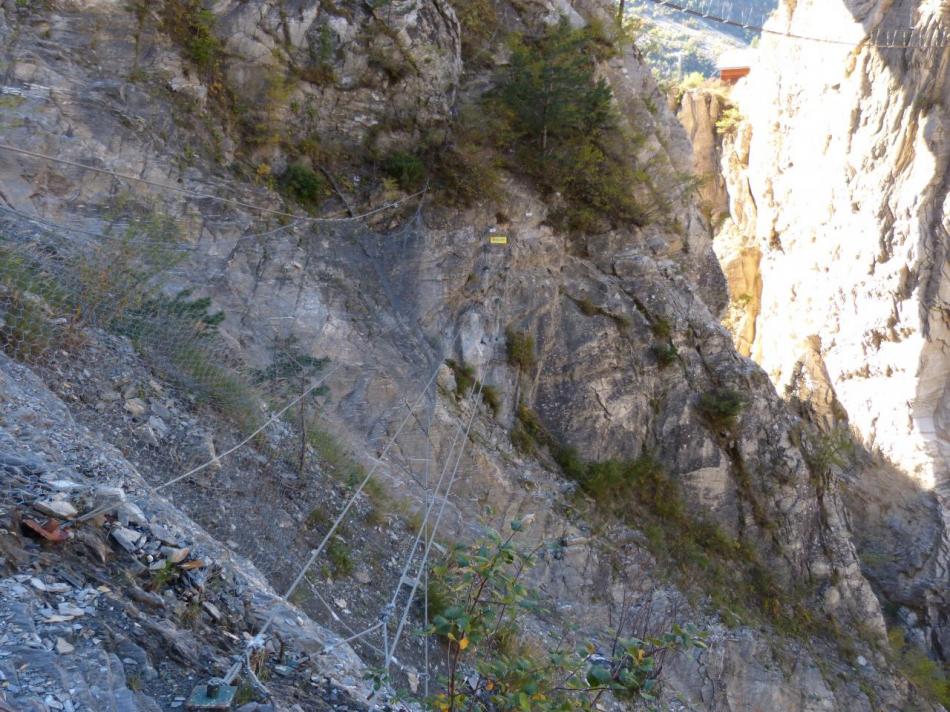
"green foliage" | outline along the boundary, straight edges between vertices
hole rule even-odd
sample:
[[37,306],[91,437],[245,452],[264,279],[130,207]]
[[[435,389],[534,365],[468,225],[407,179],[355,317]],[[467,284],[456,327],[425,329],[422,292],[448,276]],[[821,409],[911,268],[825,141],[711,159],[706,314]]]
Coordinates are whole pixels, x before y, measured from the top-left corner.
[[500,19],[491,0],[450,0],[461,25],[462,55],[467,64],[488,62],[491,56],[491,43],[496,37],[500,29]]
[[329,194],[325,179],[308,167],[300,164],[291,164],[278,179],[278,186],[283,194],[305,206],[314,208]]
[[515,426],[512,432],[512,442],[519,451],[526,453],[533,451],[535,444],[552,449],[556,448],[556,443],[544,427],[538,415],[525,404],[521,403],[517,409]]
[[453,372],[456,384],[456,398],[461,399],[472,389],[480,389],[480,396],[482,400],[491,410],[496,416],[501,406],[501,395],[497,388],[491,385],[484,385],[476,378],[474,369],[466,364],[461,364],[452,359],[447,359],[446,363]]
[[713,522],[689,512],[679,487],[655,459],[647,455],[628,460],[588,461],[575,449],[562,444],[545,428],[537,414],[523,404],[518,409],[511,441],[526,453],[539,446],[548,450],[566,477],[578,483],[580,490],[593,501],[600,515],[636,527],[644,533],[651,552],[685,591],[708,598],[729,623],[768,620],[785,632],[814,634],[817,628],[807,610],[797,601],[794,592],[784,592],[751,546],[730,536]]
[[338,480],[347,483],[359,483],[365,478],[365,469],[351,457],[349,453],[341,444],[337,438],[327,431],[311,426],[307,431],[307,442],[313,448],[322,467]]
[[470,366],[466,364],[461,364],[452,359],[447,359],[446,363],[453,372],[456,385],[456,395],[460,398],[467,394],[470,389],[474,387],[477,382],[475,376],[474,369]]
[[700,396],[698,404],[699,410],[713,425],[722,426],[732,425],[745,406],[745,400],[741,394],[729,388],[716,388]]
[[[330,359],[313,357],[301,351],[296,336],[277,340],[274,345],[272,361],[266,368],[254,370],[254,379],[257,384],[268,384],[272,387],[286,385],[296,388],[302,383],[324,370]],[[324,386],[313,392],[322,396],[326,391]]]
[[170,586],[178,577],[178,572],[174,564],[167,560],[164,565],[159,569],[151,572],[150,578],[148,586],[151,591],[161,592]]
[[262,422],[261,396],[250,379],[242,374],[238,365],[221,356],[227,350],[217,337],[217,328],[225,317],[223,312],[210,312],[211,302],[209,298],[191,299],[192,290],[185,290],[170,298],[160,293],[143,297],[140,302],[115,317],[112,326],[114,330],[129,337],[139,352],[149,358],[170,380],[183,386],[201,403],[209,404],[245,432],[252,432]]
[[491,385],[484,385],[482,391],[482,397],[484,402],[491,410],[494,415],[497,415],[501,407],[501,397],[500,393],[496,387]]
[[499,171],[497,157],[492,151],[479,144],[464,133],[456,132],[455,141],[432,152],[432,162],[435,184],[444,203],[470,208],[480,201],[490,201],[498,198]]
[[843,428],[836,428],[828,432],[815,434],[803,441],[803,450],[807,462],[814,477],[823,477],[828,475],[832,467],[844,467],[855,454],[855,443],[847,429]]
[[338,539],[333,538],[329,543],[326,550],[328,558],[332,566],[333,574],[337,577],[345,577],[352,574],[354,566],[350,553],[346,545]]
[[737,107],[730,107],[725,109],[723,113],[716,123],[716,129],[718,134],[723,135],[734,135],[744,119]]
[[662,317],[656,317],[651,320],[651,328],[655,336],[662,339],[669,339],[672,333],[672,326],[666,318]]
[[601,39],[592,28],[574,29],[564,18],[534,42],[517,36],[512,40],[511,61],[500,77],[493,110],[503,116],[506,131],[495,138],[504,145],[513,147],[511,168],[527,173],[545,192],[561,194],[565,202],[552,218],[561,226],[575,231],[604,229],[614,223],[644,224],[647,216],[631,195],[634,185],[645,178],[630,167],[630,140],[619,131],[611,103],[612,93],[605,80],[596,77],[596,62],[603,47]]
[[236,691],[233,702],[234,706],[236,707],[253,702],[257,697],[253,686],[248,682],[241,682]]
[[[215,350],[211,350],[198,341],[188,340],[179,343],[171,342],[167,355],[156,352],[153,356],[171,366],[166,373],[168,378],[186,387],[199,403],[210,405],[231,421],[243,432],[252,432],[261,424],[263,417],[261,395],[241,373],[236,364],[230,364]],[[150,339],[138,342],[138,347],[148,355],[152,350],[155,336],[154,331]]]
[[311,53],[311,62],[304,66],[294,67],[295,74],[303,80],[320,86],[331,85],[336,78],[333,62],[335,53],[333,32],[329,25],[324,24],[320,26],[317,47]]
[[415,155],[404,152],[395,152],[386,157],[382,165],[383,171],[390,177],[397,181],[400,187],[406,191],[416,191],[422,188],[426,177],[426,171],[422,159]]
[[[702,636],[675,626],[671,633],[642,640],[620,638],[611,657],[593,657],[598,648],[592,643],[574,650],[556,643],[546,650],[518,643],[519,618],[527,613],[542,611],[538,593],[525,585],[524,577],[535,564],[535,555],[514,544],[514,536],[524,528],[520,521],[511,522],[512,533],[505,539],[492,532],[487,539],[466,547],[455,547],[443,565],[433,567],[434,595],[430,596],[432,623],[427,633],[444,641],[447,673],[440,690],[428,702],[431,709],[443,712],[472,709],[519,710],[537,712],[563,712],[595,710],[600,693],[607,691],[628,699],[654,700],[658,689],[658,656],[695,647],[705,647]],[[480,673],[475,688],[464,682],[464,671],[473,667]]]
[[206,71],[214,68],[218,61],[222,50],[222,45],[214,33],[214,29],[216,18],[212,12],[202,7],[200,0],[164,0],[162,14],[165,30],[173,40],[181,46],[188,58],[199,68]]
[[905,677],[926,698],[945,707],[950,708],[950,680],[941,665],[927,656],[924,652],[906,641],[903,630],[895,627],[888,631],[888,638],[893,656],[898,667]]
[[508,363],[525,374],[533,370],[536,366],[535,341],[533,336],[526,332],[514,330],[511,326],[506,331],[506,347]]
[[587,316],[593,316],[600,313],[600,308],[589,298],[585,296],[575,301],[582,313]]
[[652,346],[651,350],[661,368],[665,368],[675,363],[679,355],[676,346],[670,343],[664,344],[656,344]]
[[39,267],[16,253],[12,249],[0,248],[0,350],[12,358],[30,363],[42,360],[54,345],[61,342],[62,328],[55,323],[50,312],[51,306],[60,305],[63,301],[54,282],[45,275]]

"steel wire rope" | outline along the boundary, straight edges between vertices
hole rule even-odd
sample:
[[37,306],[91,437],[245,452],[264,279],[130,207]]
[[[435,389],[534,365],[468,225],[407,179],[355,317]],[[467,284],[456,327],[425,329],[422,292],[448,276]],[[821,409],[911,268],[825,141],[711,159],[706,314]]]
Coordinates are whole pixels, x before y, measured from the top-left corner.
[[[286,602],[296,589],[303,578],[322,552],[331,538],[370,480],[379,468],[381,460],[374,463],[346,503],[316,549],[314,550],[286,592],[279,600]],[[389,439],[379,457],[385,457],[411,417],[411,412],[404,417],[393,434]],[[435,381],[442,364],[439,362],[426,383],[424,388],[415,402],[413,408],[417,407]],[[263,636],[275,620],[278,610],[276,606],[272,612],[258,632],[257,636]]]
[[[425,570],[444,512],[448,503],[452,488],[457,477],[469,438],[470,431],[478,411],[477,406],[477,398],[474,398],[471,408],[471,412],[459,452],[433,527],[431,535],[427,537],[427,543],[423,556],[421,568]],[[389,660],[396,649],[409,616],[414,598],[420,582],[420,575],[414,579],[410,593],[398,625],[391,649],[387,647],[387,670]],[[507,293],[510,273],[506,267],[502,293],[499,302],[503,300]],[[494,329],[494,335],[498,333],[500,326],[501,310],[500,306],[496,306]],[[479,380],[477,384],[478,394],[480,396],[484,386],[483,380]],[[451,460],[451,450],[446,461],[446,467]],[[427,512],[426,523],[431,512]],[[425,522],[420,530],[425,530]],[[445,473],[444,469],[439,481]]]
[[[668,8],[690,16],[741,29],[756,31],[763,34],[790,39],[836,45],[847,47],[859,47],[866,44],[879,48],[888,49],[937,49],[950,47],[950,43],[914,44],[908,42],[903,44],[867,42],[867,38],[858,42],[817,37],[776,30],[762,26],[749,24],[742,21],[711,14],[710,12],[694,9],[669,0],[647,0],[655,5]],[[894,32],[911,33],[916,32],[916,28],[902,28],[890,30]]]
[[[427,496],[427,506],[417,534],[407,556],[405,564],[398,580],[391,600],[387,608],[395,610],[400,591],[411,567],[419,544],[426,532],[436,497],[449,470],[456,448],[461,441],[462,452],[464,452],[464,442],[461,438],[465,423],[465,419],[460,419],[453,439],[446,457],[445,463],[431,499]],[[480,381],[478,386],[471,389],[466,400],[468,407],[473,413],[477,411],[477,403],[482,391],[482,385]],[[419,574],[413,578],[414,584],[414,591],[425,565],[423,560]],[[391,652],[387,647],[386,656],[387,664],[391,656]]]
[[0,143],[1,150],[111,176],[117,179],[139,183],[184,195],[197,200],[207,200],[232,205],[247,210],[270,214],[303,222],[324,223],[345,223],[358,221],[401,205],[424,194],[425,189],[357,215],[339,218],[308,216],[259,206],[239,200],[211,194],[198,193],[185,188],[116,172],[111,170],[77,162]]

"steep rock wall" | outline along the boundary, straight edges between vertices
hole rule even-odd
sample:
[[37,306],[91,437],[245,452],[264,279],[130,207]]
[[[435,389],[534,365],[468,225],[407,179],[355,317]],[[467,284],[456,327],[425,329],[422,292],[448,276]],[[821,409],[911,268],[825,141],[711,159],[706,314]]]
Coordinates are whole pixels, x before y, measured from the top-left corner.
[[[945,41],[947,10],[940,3],[880,2],[819,2],[783,3],[769,25],[772,30],[829,41],[810,41],[765,34],[754,71],[731,94],[745,119],[728,134],[698,147],[697,162],[719,161],[728,190],[730,216],[716,234],[716,249],[729,280],[731,303],[725,320],[741,352],[750,354],[767,372],[781,394],[804,405],[807,414],[828,429],[847,424],[857,439],[883,463],[857,474],[851,498],[860,540],[873,543],[868,568],[890,594],[929,616],[932,627],[924,626],[927,646],[944,655],[950,648],[945,624],[948,575],[947,514],[950,503],[950,434],[947,417],[950,398],[950,267],[948,260],[947,161],[950,154],[945,106],[950,98]],[[897,541],[915,551],[895,555],[885,540]],[[898,501],[918,514],[909,517],[891,509]],[[682,116],[688,119],[695,98],[686,99]]]
[[[668,585],[637,533],[621,527],[600,531],[575,510],[570,486],[547,460],[519,455],[507,436],[519,396],[535,408],[552,433],[593,461],[653,451],[687,493],[691,512],[707,517],[754,549],[782,587],[804,581],[809,608],[842,626],[864,621],[872,638],[882,633],[881,610],[860,570],[836,490],[816,482],[799,443],[801,422],[788,412],[761,370],[736,352],[718,321],[723,283],[698,208],[674,194],[671,223],[572,239],[549,228],[545,201],[517,179],[505,181],[502,202],[463,211],[428,208],[421,215],[341,225],[302,221],[267,239],[250,239],[272,224],[246,214],[214,211],[198,201],[127,184],[119,188],[107,177],[5,155],[0,163],[6,204],[28,213],[92,230],[108,228],[107,209],[119,196],[154,201],[185,229],[191,253],[177,268],[171,287],[196,286],[229,316],[222,327],[242,355],[261,361],[279,323],[317,355],[329,357],[346,369],[332,381],[334,413],[367,458],[375,457],[408,393],[418,392],[427,369],[447,356],[461,357],[504,395],[498,419],[482,411],[473,430],[472,466],[458,486],[451,519],[453,533],[465,534],[516,515],[538,513],[534,541],[566,540],[565,555],[545,561],[540,584],[587,631],[607,629],[625,604],[626,584],[635,581],[639,606],[656,603],[663,616],[709,620]],[[10,8],[1,25],[11,84],[35,83],[54,88],[49,95],[8,106],[11,142],[30,149],[201,191],[215,185],[254,203],[278,200],[263,187],[239,183],[209,160],[175,161],[192,144],[191,111],[182,111],[166,92],[205,95],[202,79],[184,71],[179,49],[153,29],[144,43],[148,57],[165,72],[137,85],[101,68],[130,66],[143,47],[133,42],[136,16],[106,1],[87,7],[65,2],[47,15]],[[783,656],[762,663],[763,651],[774,649],[770,635],[745,626],[730,631],[713,619],[714,648],[678,664],[667,695],[672,709],[679,695],[707,709],[871,709],[860,683],[866,678],[896,708],[911,694],[878,657],[859,673],[830,645],[812,653],[801,641],[790,641],[797,665],[776,671]],[[602,68],[613,83],[623,116],[646,136],[638,161],[665,177],[686,169],[689,149],[637,54],[629,52]],[[226,63],[235,88],[259,70],[240,69],[256,55],[269,67],[271,38],[279,26],[270,3],[220,4],[241,27]],[[735,427],[711,427],[698,405],[701,397],[716,386],[740,390],[748,403]],[[504,325],[536,335],[538,366],[522,379],[504,359]],[[451,393],[443,392],[435,412],[435,451],[444,452],[463,413]],[[408,103],[452,94],[452,82],[406,87]],[[675,362],[663,368],[652,349],[660,331],[676,350]],[[491,229],[504,229],[511,239],[508,252],[489,252],[484,239]],[[452,47],[452,23],[434,21],[433,47]],[[336,111],[349,119],[365,95],[341,95]],[[299,24],[314,16],[314,3],[296,3],[288,19]],[[413,485],[399,468],[387,468],[387,478],[408,493]],[[553,18],[557,6],[535,2],[514,4]],[[822,678],[822,657],[834,660],[842,675]],[[435,3],[393,3],[402,9],[442,7]],[[331,134],[339,128],[333,117],[318,125]],[[408,454],[422,450],[422,441],[404,444]]]

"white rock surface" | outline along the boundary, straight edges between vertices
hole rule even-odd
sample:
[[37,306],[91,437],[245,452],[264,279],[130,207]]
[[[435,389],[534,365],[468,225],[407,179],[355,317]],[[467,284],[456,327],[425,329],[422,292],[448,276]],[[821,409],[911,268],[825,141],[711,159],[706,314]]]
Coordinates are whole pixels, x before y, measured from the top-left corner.
[[[797,43],[764,37],[758,66],[733,94],[749,124],[727,140],[722,160],[732,204],[732,216],[717,238],[717,250],[726,263],[734,300],[742,299],[744,316],[731,324],[738,342],[764,367],[780,390],[793,394],[824,377],[865,445],[889,459],[928,490],[950,477],[950,292],[945,179],[950,148],[946,114],[937,108],[950,92],[937,48],[882,52],[872,48]],[[840,1],[801,0],[790,19],[783,8],[773,25],[804,34],[821,34],[834,26],[837,39],[864,36],[861,23],[878,21],[862,12],[857,17]],[[925,6],[914,19],[924,42],[938,24],[935,7]]]

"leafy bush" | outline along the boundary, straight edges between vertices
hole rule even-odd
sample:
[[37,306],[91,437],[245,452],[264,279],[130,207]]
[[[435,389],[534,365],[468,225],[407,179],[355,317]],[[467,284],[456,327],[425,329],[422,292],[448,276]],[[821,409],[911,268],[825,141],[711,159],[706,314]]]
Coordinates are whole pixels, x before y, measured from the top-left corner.
[[680,488],[657,461],[648,455],[626,460],[588,461],[574,448],[563,445],[545,428],[537,414],[521,403],[511,436],[514,443],[526,452],[538,447],[546,448],[566,476],[578,484],[580,490],[593,501],[599,514],[623,522],[642,531],[653,554],[685,591],[708,597],[728,622],[748,622],[760,619],[768,620],[785,632],[814,634],[819,632],[807,611],[792,592],[784,592],[750,545],[730,536],[714,523],[689,511]]
[[333,572],[335,576],[340,577],[348,576],[353,573],[354,565],[348,549],[345,544],[338,539],[333,538],[329,543],[326,550],[328,558],[333,568]]
[[672,333],[672,327],[669,321],[663,317],[654,317],[651,322],[651,328],[655,336],[662,339],[669,339]]
[[712,424],[721,426],[732,424],[744,407],[745,400],[740,393],[728,388],[716,388],[700,396],[698,404],[699,410]]
[[202,7],[200,0],[165,0],[162,13],[166,32],[182,47],[187,57],[202,70],[211,70],[217,62],[222,49],[221,41],[214,35],[215,16],[211,11]]
[[466,364],[461,364],[452,359],[447,359],[446,363],[453,372],[456,385],[456,396],[463,397],[477,382],[475,376],[474,369],[470,366]]
[[432,152],[432,161],[435,183],[445,203],[466,207],[470,207],[481,201],[491,201],[498,198],[499,171],[495,154],[491,151],[462,135],[457,137],[454,144],[443,146]]
[[670,343],[664,344],[655,344],[651,349],[653,354],[661,368],[665,368],[676,362],[678,355],[678,351],[676,347]]
[[723,135],[734,135],[744,119],[737,107],[730,107],[725,109],[719,120],[716,123],[716,129],[718,134]]
[[[643,639],[623,638],[618,630],[618,643],[609,657],[595,656],[598,648],[592,643],[574,650],[556,643],[548,650],[532,651],[532,647],[518,643],[519,618],[527,612],[541,610],[539,594],[525,585],[524,579],[535,563],[534,555],[513,543],[514,535],[523,529],[521,522],[511,522],[512,533],[505,540],[495,533],[467,548],[455,547],[444,564],[432,568],[435,595],[430,599],[430,610],[434,613],[428,635],[439,638],[445,645],[447,675],[443,688],[428,701],[430,708],[444,712],[473,709],[528,710],[535,712],[563,712],[595,710],[600,696],[605,690],[628,699],[654,700],[659,689],[657,656],[694,647],[706,647],[702,636],[676,626],[669,634]],[[467,684],[465,671],[473,667],[479,672],[475,685]]]
[[642,179],[629,164],[629,139],[618,130],[612,103],[612,93],[605,80],[596,77],[596,62],[603,49],[600,37],[590,28],[572,29],[566,18],[535,41],[514,38],[510,64],[500,78],[496,95],[497,109],[505,117],[507,132],[496,139],[513,146],[513,168],[527,173],[544,191],[562,194],[566,204],[555,213],[554,220],[571,229],[597,229],[602,221],[642,224],[646,221],[645,213],[633,198],[632,189]]
[[491,410],[493,414],[497,415],[501,407],[501,397],[500,393],[496,387],[491,385],[484,385],[482,389],[482,398],[485,403]]
[[10,249],[0,248],[0,349],[12,358],[30,363],[42,360],[54,345],[61,344],[62,328],[53,321],[50,308],[63,305],[63,297],[55,283],[45,275],[39,267]]
[[501,396],[497,388],[491,385],[484,385],[477,379],[473,368],[466,364],[461,364],[449,358],[446,363],[452,370],[455,378],[456,386],[456,398],[461,399],[473,388],[481,388],[480,395],[481,399],[491,410],[496,416],[501,406]]
[[508,363],[523,373],[527,373],[536,367],[535,342],[534,337],[527,332],[517,331],[509,327],[506,331],[506,346]]
[[328,193],[326,182],[323,177],[304,165],[294,164],[287,167],[278,182],[278,186],[284,194],[305,206],[315,207]]
[[500,23],[498,15],[491,0],[451,0],[451,4],[456,13],[462,28],[462,56],[468,63],[485,61],[490,58],[489,45],[500,29]]
[[922,651],[906,641],[903,631],[899,628],[893,628],[888,631],[888,639],[891,647],[891,651],[898,667],[904,675],[918,690],[926,698],[943,706],[950,708],[950,680],[940,664],[931,659]]
[[575,301],[582,313],[587,316],[593,316],[600,313],[600,309],[590,298],[585,296]]
[[423,186],[426,176],[425,166],[419,157],[405,152],[396,152],[388,156],[384,161],[382,166],[385,173],[390,177],[396,180],[402,189],[406,191],[417,191]]

